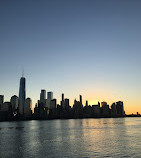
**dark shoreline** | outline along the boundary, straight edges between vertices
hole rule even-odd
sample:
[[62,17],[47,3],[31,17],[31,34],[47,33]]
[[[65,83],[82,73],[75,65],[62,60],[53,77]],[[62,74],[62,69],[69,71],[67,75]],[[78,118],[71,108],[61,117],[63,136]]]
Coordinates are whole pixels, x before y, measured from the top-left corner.
[[64,120],[77,119],[75,120],[82,119],[101,119],[105,118],[103,119],[114,118],[125,118],[129,117],[127,118],[131,117],[129,118],[134,117],[141,117],[139,114],[139,116],[135,115],[125,115],[127,116],[119,117],[89,117],[85,118],[87,117],[79,118],[61,118],[47,119],[32,119],[34,118],[28,119],[21,119],[23,118],[19,119],[5,120],[0,120],[0,122],[12,122],[27,121],[33,121],[31,120],[36,121],[42,121],[49,120],[47,121],[52,120]]

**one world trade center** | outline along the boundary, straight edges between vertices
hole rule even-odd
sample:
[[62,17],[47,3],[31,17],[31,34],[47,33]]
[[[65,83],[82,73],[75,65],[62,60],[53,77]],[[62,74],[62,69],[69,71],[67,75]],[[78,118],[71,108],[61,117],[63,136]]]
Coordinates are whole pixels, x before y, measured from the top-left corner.
[[21,77],[20,82],[19,95],[19,113],[22,115],[24,115],[25,99],[26,97],[26,79],[23,77]]

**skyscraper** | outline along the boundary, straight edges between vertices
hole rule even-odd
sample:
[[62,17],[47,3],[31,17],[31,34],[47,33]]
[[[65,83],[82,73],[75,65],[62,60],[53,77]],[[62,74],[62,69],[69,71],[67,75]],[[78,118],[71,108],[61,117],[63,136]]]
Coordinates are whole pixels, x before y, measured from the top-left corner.
[[4,100],[4,96],[2,95],[0,95],[0,111],[1,109],[2,104],[3,105]]
[[102,103],[101,101],[101,107],[102,105],[101,109],[102,115],[104,117],[109,117],[110,116],[110,112],[109,105],[108,106],[107,102],[103,101]]
[[116,106],[117,114],[118,116],[123,117],[125,115],[123,102],[122,101],[118,101],[117,103],[116,101]]
[[55,109],[56,107],[56,101],[57,103],[56,99],[52,99],[54,100],[51,100],[50,105],[50,109]]
[[45,103],[46,95],[46,90],[42,89],[40,95],[40,103]]
[[32,100],[29,98],[28,97],[25,101],[24,114],[25,118],[27,118],[31,117],[32,113]]
[[15,112],[16,111],[18,107],[18,105],[19,101],[18,103],[19,99],[15,94],[14,96],[12,96],[10,101],[11,103],[13,112]]
[[69,108],[69,99],[66,98],[64,102],[65,102],[65,108]]
[[53,100],[53,92],[47,92],[46,107],[48,107],[50,110],[51,106],[51,100]]
[[19,112],[22,116],[24,113],[25,99],[26,97],[26,79],[23,77],[21,77],[20,82],[19,95]]
[[62,92],[62,101],[64,101],[64,94]]
[[62,97],[61,106],[63,108],[65,108],[65,104],[64,97],[64,93],[62,93]]
[[86,106],[88,106],[88,101],[86,99]]
[[0,104],[3,104],[4,100],[4,96],[2,95],[0,95]]
[[80,95],[80,104],[83,109],[82,99],[82,95]]
[[47,92],[47,99],[48,99],[52,100],[53,98],[53,92]]

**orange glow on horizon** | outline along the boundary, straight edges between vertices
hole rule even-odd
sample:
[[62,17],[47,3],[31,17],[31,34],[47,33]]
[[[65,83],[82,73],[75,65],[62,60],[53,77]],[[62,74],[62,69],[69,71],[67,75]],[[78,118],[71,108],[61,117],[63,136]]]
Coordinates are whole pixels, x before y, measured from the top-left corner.
[[94,105],[98,105],[98,102],[101,102],[97,100],[88,100],[88,105],[92,105],[90,106]]

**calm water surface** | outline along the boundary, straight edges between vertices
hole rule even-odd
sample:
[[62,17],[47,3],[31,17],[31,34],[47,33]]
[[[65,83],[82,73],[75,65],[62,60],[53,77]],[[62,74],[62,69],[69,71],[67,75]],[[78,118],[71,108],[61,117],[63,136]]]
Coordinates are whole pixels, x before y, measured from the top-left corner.
[[74,119],[66,120],[61,120],[39,121],[32,121],[10,122],[0,122],[0,158],[36,158],[45,158],[43,157],[52,158],[78,158],[85,157],[83,158],[92,157],[100,158],[105,157],[112,157],[117,158],[124,157],[141,158],[141,118],[112,118],[108,119],[84,119],[72,120]]

